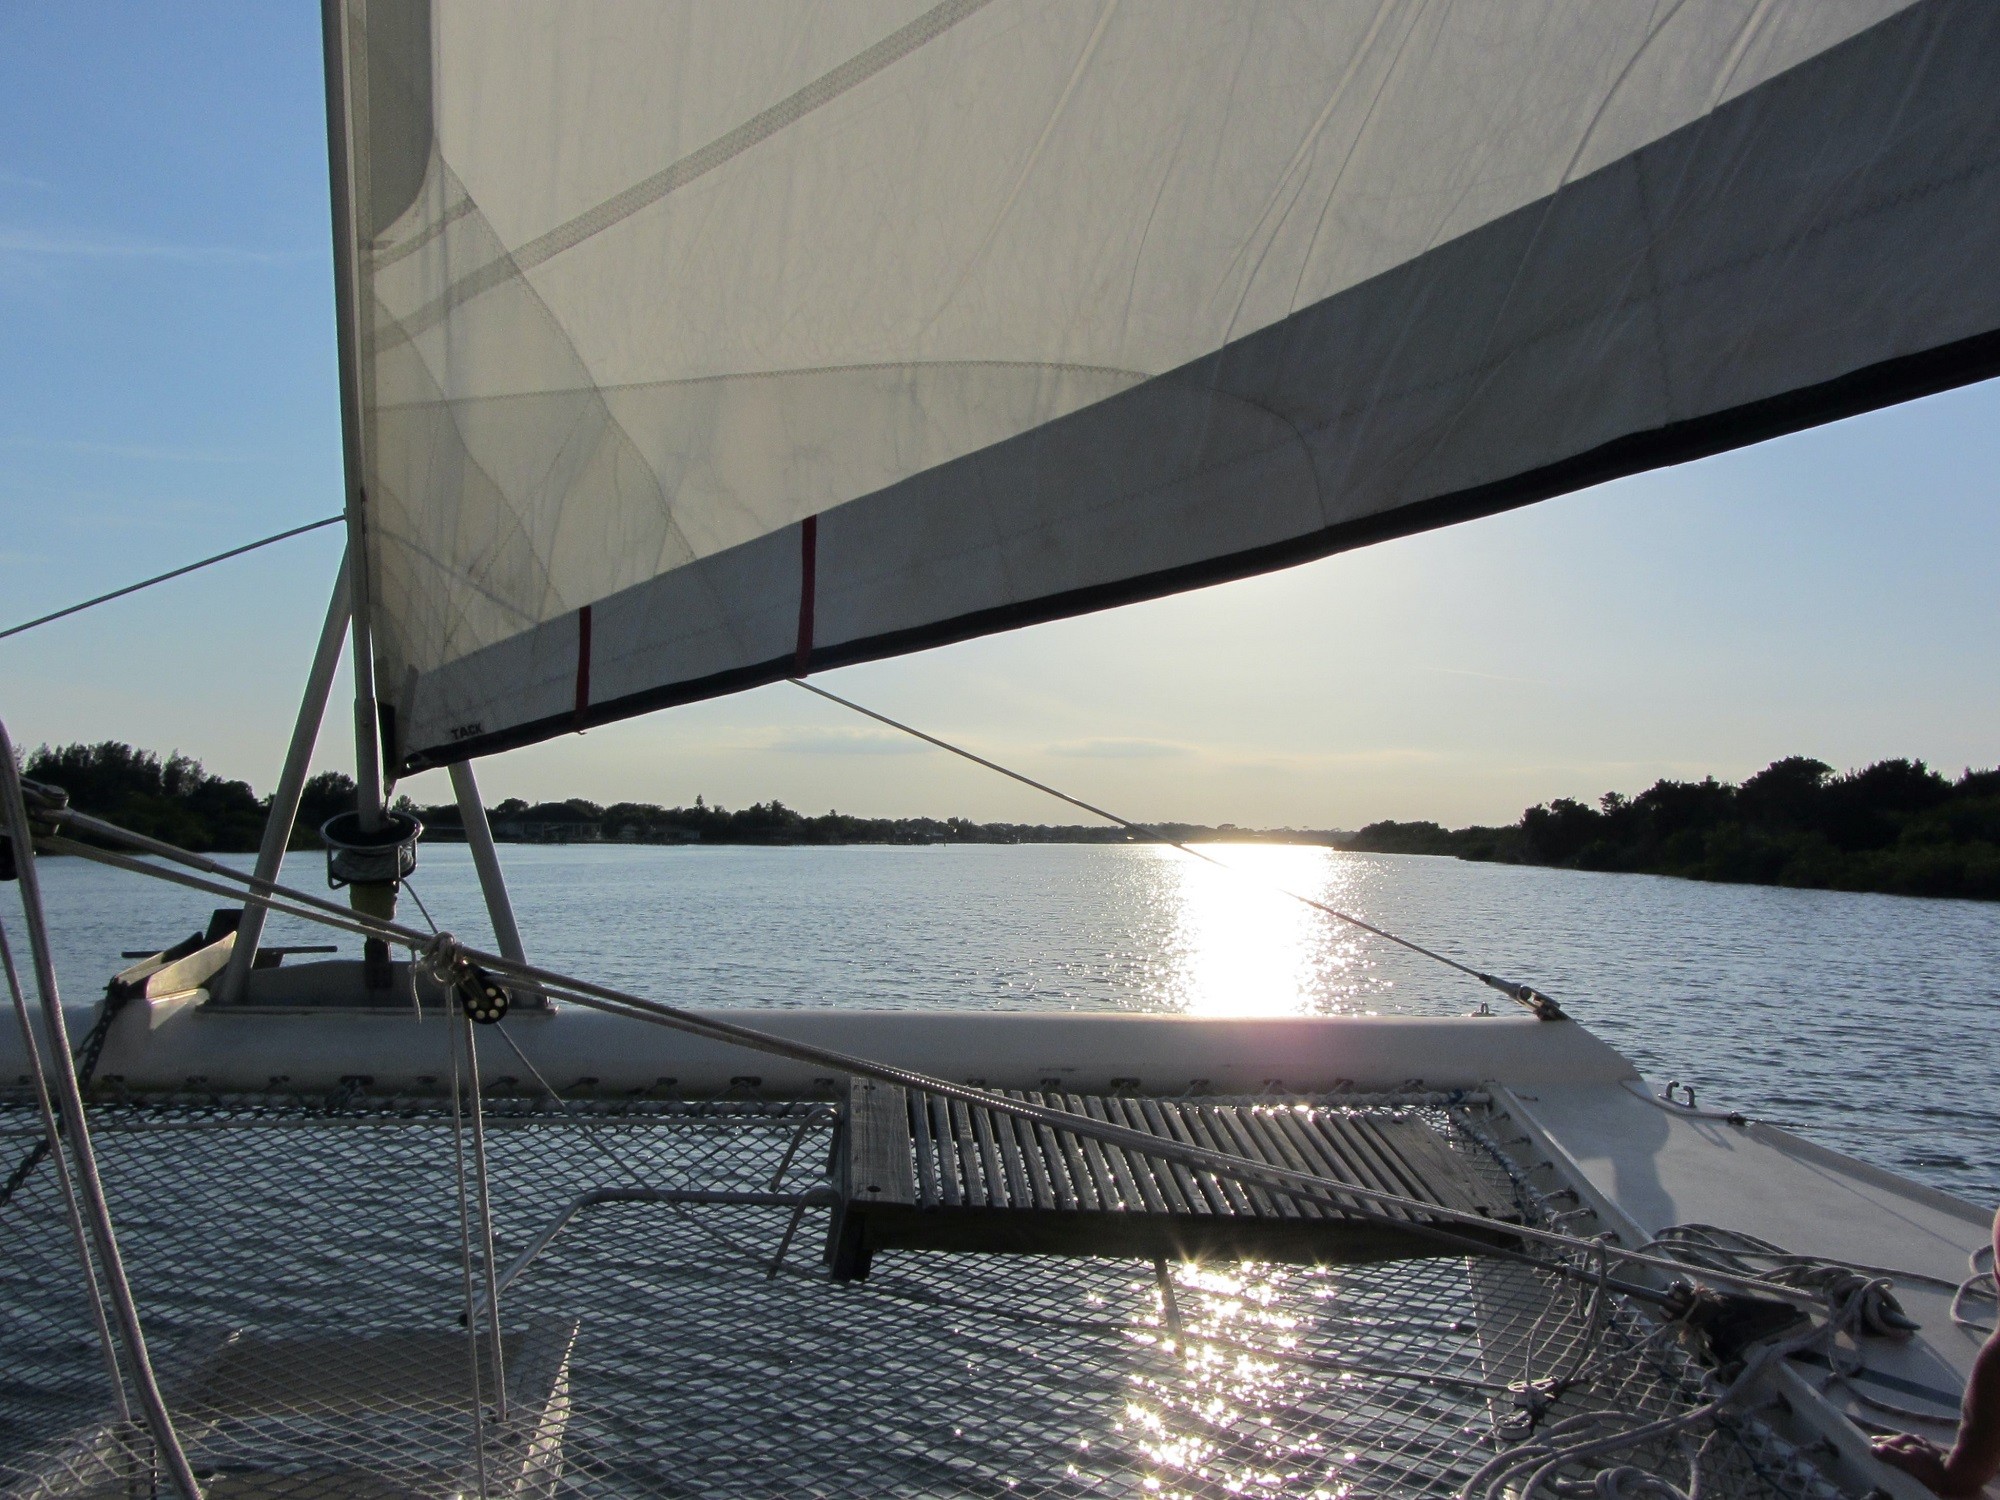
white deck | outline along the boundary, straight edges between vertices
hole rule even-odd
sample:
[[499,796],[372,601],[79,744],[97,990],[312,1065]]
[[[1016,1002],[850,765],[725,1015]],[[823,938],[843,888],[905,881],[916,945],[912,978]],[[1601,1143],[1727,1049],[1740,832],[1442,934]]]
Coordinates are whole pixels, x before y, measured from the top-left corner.
[[[1638,1244],[1671,1225],[1703,1223],[1745,1232],[1796,1252],[1956,1282],[1968,1274],[1968,1257],[1991,1239],[1992,1213],[1763,1123],[1733,1123],[1713,1110],[1689,1110],[1666,1104],[1632,1083],[1576,1082],[1506,1090],[1510,1111],[1623,1238]],[[1950,1321],[1951,1292],[1898,1278],[1897,1297],[1922,1330],[1906,1343],[1868,1338],[1863,1351],[1873,1378],[1829,1386],[1825,1368],[1795,1366],[1796,1384],[1823,1390],[1832,1406],[1866,1430],[1910,1430],[1949,1446],[1951,1425],[1903,1419],[1859,1399],[1864,1396],[1952,1419],[1982,1337]],[[1927,1492],[1896,1475],[1895,1492],[1919,1497]]]

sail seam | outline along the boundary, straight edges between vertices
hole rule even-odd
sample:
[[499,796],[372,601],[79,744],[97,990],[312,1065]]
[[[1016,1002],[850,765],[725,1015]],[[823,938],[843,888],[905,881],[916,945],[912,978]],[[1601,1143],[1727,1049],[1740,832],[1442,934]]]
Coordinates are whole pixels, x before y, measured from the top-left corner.
[[490,262],[453,283],[399,328],[407,339],[441,322],[454,308],[529,271],[705,175],[814,112],[934,40],[988,4],[991,0],[944,0],[914,20],[722,136],[613,197]]
[[376,403],[373,410],[382,411],[425,409],[448,404],[471,404],[567,395],[603,394],[754,380],[783,380],[830,375],[904,371],[991,370],[1044,371],[1075,375],[1109,376],[1141,383],[1158,377],[1158,373],[1118,366],[1057,361],[986,359],[911,360],[860,362],[725,372],[637,381],[595,383],[585,386],[539,386],[531,390]]

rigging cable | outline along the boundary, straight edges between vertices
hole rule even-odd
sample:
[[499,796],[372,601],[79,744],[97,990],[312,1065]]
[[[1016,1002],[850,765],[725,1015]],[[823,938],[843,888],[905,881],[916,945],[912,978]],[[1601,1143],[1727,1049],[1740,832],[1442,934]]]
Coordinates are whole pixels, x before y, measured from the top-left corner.
[[57,620],[287,539],[343,522],[346,515],[338,514],[271,535],[109,592],[1,630],[0,639],[5,639]]
[[[813,1044],[786,1038],[497,955],[467,948],[447,933],[431,938],[413,929],[344,908],[325,898],[233,869],[205,856],[74,810],[59,792],[36,787],[42,818],[203,872],[200,876],[81,842],[60,833],[46,836],[47,848],[235,900],[250,892],[275,911],[410,947],[442,963],[474,965],[498,976],[528,981],[557,997],[598,1010],[903,1087],[1096,1140],[1312,1201],[1330,1203],[1351,1217],[1391,1222],[1402,1231],[1473,1253],[1520,1261],[1531,1260],[1524,1252],[1466,1238],[1440,1225],[1461,1224],[1491,1231],[1491,1221],[1472,1213],[1187,1144]],[[1797,1304],[1820,1305],[1819,1296],[1758,1277],[1710,1269],[1707,1278]],[[1594,1253],[1599,1242],[1512,1224],[1510,1238]],[[1686,1263],[1622,1249],[1609,1250],[1621,1263],[1682,1272]],[[1619,1292],[1651,1301],[1669,1300],[1649,1286],[1622,1280],[1610,1284]],[[1591,1276],[1560,1264],[1535,1259],[1536,1266],[1559,1274]],[[1422,1219],[1388,1219],[1384,1209],[1415,1213]]]
[[[1132,820],[1083,800],[980,755],[794,676],[788,680],[799,688],[1131,831],[1172,847],[1209,864],[1240,875],[1247,873],[1155,827]],[[1272,889],[1337,920],[1472,977],[1534,1011],[1542,1019],[1562,1019],[1562,1011],[1553,999],[1527,985],[1505,980],[1370,923],[1365,920],[1275,882],[1263,882]]]

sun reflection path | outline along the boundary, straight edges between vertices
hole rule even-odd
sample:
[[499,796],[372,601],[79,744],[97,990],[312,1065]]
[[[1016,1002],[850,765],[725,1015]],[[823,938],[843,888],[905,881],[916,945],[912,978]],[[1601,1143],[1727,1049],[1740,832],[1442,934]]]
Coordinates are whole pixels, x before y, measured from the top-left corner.
[[1362,935],[1271,889],[1277,885],[1324,901],[1352,903],[1371,871],[1366,862],[1338,851],[1306,846],[1242,844],[1203,846],[1229,869],[1189,860],[1166,848],[1157,850],[1163,901],[1174,910],[1174,929],[1161,982],[1163,1007],[1199,1016],[1240,1016],[1368,1013],[1389,987]]

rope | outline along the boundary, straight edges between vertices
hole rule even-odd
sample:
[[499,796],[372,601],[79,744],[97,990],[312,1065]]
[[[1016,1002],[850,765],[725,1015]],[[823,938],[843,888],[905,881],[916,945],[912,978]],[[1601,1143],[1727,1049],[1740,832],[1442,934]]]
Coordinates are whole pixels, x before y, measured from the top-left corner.
[[[0,1190],[0,1206],[4,1206],[61,1137],[61,1127],[49,1094],[41,1050],[33,1034],[29,1012],[3,924],[0,924],[0,967],[4,967],[10,997],[26,1048],[43,1132]],[[89,1304],[120,1422],[130,1423],[132,1417],[97,1270],[66,1157],[59,1150],[55,1152],[58,1184],[77,1256],[85,1274]]]
[[[92,1026],[79,1045],[76,1073],[80,1090],[88,1088],[93,1078],[113,1021],[126,1000],[107,991],[107,995]],[[0,1188],[0,1207],[4,1207],[31,1175],[50,1150],[49,1139],[38,1139]],[[10,984],[15,982],[10,954],[7,963]],[[55,1138],[61,1139],[61,1121],[55,1123]],[[0,933],[0,949],[4,949],[4,933]]]
[[[1851,1299],[1854,1306],[1853,1322],[1856,1332],[1905,1341],[1918,1329],[1892,1296],[1894,1282],[1900,1281],[1953,1291],[1953,1323],[1967,1325],[1957,1310],[1961,1296],[1977,1289],[1979,1250],[1969,1258],[1974,1274],[1962,1282],[1911,1272],[1797,1254],[1750,1234],[1695,1222],[1663,1229],[1645,1249],[1662,1248],[1700,1269],[1744,1269],[1759,1261],[1773,1263],[1762,1274],[1788,1285],[1819,1291],[1830,1299]],[[1857,1384],[1869,1371],[1858,1341],[1849,1350],[1833,1345],[1823,1352],[1828,1372],[1824,1385],[1841,1384],[1854,1401],[1894,1417],[1939,1426],[1957,1425],[1959,1418],[1912,1408],[1872,1395]]]
[[[1950,1316],[1953,1324],[1984,1336],[1993,1335],[1995,1324],[1981,1322],[1963,1313],[1963,1304],[1968,1297],[1976,1297],[1989,1301],[2000,1301],[2000,1289],[1996,1289],[1996,1277],[1993,1261],[1995,1252],[1993,1243],[1989,1242],[1973,1252],[1968,1258],[1969,1275],[1955,1288],[1950,1306]],[[1982,1257],[1988,1264],[1981,1269]]]
[[473,1024],[460,1006],[460,1019],[466,1056],[470,1096],[475,1180],[480,1228],[483,1246],[483,1265],[491,1346],[497,1420],[504,1426],[508,1420],[505,1359],[500,1322],[499,1292],[483,1114],[483,1097]]
[[338,514],[286,530],[69,606],[5,629],[0,629],[0,639],[7,638],[148,588],[290,538],[343,522],[345,514]]
[[[47,840],[49,848],[237,901],[248,888],[270,909],[480,967],[536,986],[576,1004],[855,1076],[930,1094],[1236,1180],[1276,1189],[1293,1198],[1331,1205],[1351,1217],[1380,1223],[1467,1253],[1513,1259],[1566,1274],[1589,1274],[1454,1233],[1442,1225],[1463,1225],[1491,1233],[1500,1226],[1477,1214],[1180,1142],[849,1054],[781,1037],[504,957],[464,948],[446,934],[425,934],[399,924],[364,916],[325,899],[231,869],[207,858],[66,808],[55,816],[95,836],[120,842],[232,882],[223,884],[55,835]],[[1762,1277],[1717,1270],[1710,1279],[1796,1303],[1817,1306],[1817,1296]],[[1513,1238],[1589,1254],[1601,1242],[1511,1223],[1503,1232]],[[1688,1268],[1679,1261],[1620,1248],[1603,1247],[1623,1263],[1679,1273]],[[1649,1286],[1617,1281],[1616,1291],[1657,1301],[1662,1295]],[[1415,1220],[1393,1217],[1386,1209],[1422,1216]]]
[[[157,1454],[175,1488],[188,1500],[201,1500],[202,1494],[168,1412],[150,1360],[141,1323],[125,1271],[90,1138],[80,1090],[72,1068],[70,1046],[41,899],[32,828],[11,740],[0,724],[0,807],[13,848],[16,879],[53,1061],[61,1113],[69,1128],[68,1145],[80,1193],[79,1199],[130,1368],[129,1373]],[[24,1039],[33,1050],[37,1043],[31,1031]]]
[[[470,1384],[472,1428],[477,1490],[480,1500],[487,1500],[488,1486],[485,1455],[484,1414],[478,1341],[477,1306],[474,1291],[472,1229],[466,1182],[460,1060],[456,1034],[450,1041],[450,1077],[455,1175],[460,1236],[462,1284]],[[456,1017],[456,1007],[447,994],[447,1022]],[[488,1256],[490,1265],[491,1249],[489,1241]]]
[[[787,679],[799,688],[1119,826],[1239,876],[1257,878],[1159,829],[1097,806],[963,748],[799,678]],[[1543,1019],[1561,1019],[1562,1011],[1552,999],[1527,985],[1502,979],[1276,882],[1258,881],[1267,888],[1369,934],[1402,947],[1481,982],[1530,1009]]]
[[[1622,1425],[1606,1435],[1589,1435],[1613,1423],[1630,1423],[1628,1413],[1597,1410],[1577,1414],[1544,1427],[1540,1439],[1505,1450],[1483,1465],[1459,1490],[1460,1500],[1498,1500],[1524,1473],[1528,1477],[1513,1490],[1514,1500],[1532,1500],[1544,1486],[1560,1497],[1628,1497],[1651,1495],[1666,1500],[1699,1500],[1698,1494],[1630,1465],[1609,1466],[1588,1482],[1558,1481],[1561,1469],[1668,1438],[1677,1439],[1742,1405],[1765,1375],[1783,1360],[1810,1350],[1831,1354],[1840,1334],[1862,1332],[1868,1282],[1836,1292],[1827,1302],[1827,1320],[1787,1339],[1767,1344],[1748,1359],[1736,1377],[1718,1390],[1708,1376],[1710,1398],[1684,1413],[1635,1425]],[[1698,1453],[1692,1460],[1699,1490]]]

